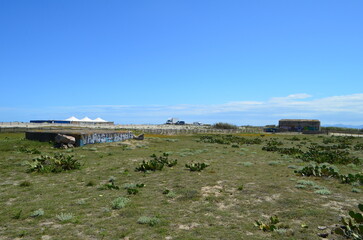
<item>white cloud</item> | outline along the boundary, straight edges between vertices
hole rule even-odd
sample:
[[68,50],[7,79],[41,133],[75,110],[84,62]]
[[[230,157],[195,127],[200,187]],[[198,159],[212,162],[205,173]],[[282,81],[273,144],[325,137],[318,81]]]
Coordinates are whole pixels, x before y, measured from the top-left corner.
[[[306,118],[319,119],[326,123],[363,124],[363,93],[322,98],[314,98],[310,95],[305,93],[293,94],[283,97],[276,97],[263,101],[237,101],[211,105],[194,105],[190,104],[170,105],[147,105],[143,106],[123,105],[102,105],[80,106],[65,106],[31,109],[8,109],[0,108],[0,116],[6,116],[6,113],[12,113],[17,112],[16,116],[22,116],[33,119],[41,118],[64,119],[70,116],[82,117],[87,116],[91,118],[101,117],[113,121],[123,123],[163,123],[168,117],[179,117],[191,122],[196,121],[210,122],[223,121],[239,124],[261,125],[275,123],[282,118]],[[10,119],[6,121],[16,120],[29,121],[30,119]]]

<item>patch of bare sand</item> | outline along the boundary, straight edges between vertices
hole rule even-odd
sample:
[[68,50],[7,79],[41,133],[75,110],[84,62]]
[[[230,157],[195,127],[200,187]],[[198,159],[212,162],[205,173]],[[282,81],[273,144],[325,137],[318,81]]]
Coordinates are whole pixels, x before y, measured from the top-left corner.
[[349,202],[348,201],[344,202],[333,201],[329,201],[321,206],[332,209],[343,214],[345,214],[354,207],[354,203],[355,203],[357,205],[359,204],[355,202],[355,201]]
[[199,226],[201,225],[199,224],[194,222],[192,223],[187,225],[183,225],[183,224],[178,225],[178,229],[183,230],[190,230]]

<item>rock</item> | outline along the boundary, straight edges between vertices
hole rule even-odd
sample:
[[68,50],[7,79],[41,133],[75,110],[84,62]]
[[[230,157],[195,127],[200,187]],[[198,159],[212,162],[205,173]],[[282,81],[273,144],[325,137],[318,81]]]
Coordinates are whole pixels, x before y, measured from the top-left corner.
[[134,138],[132,139],[139,140],[144,140],[144,134],[140,134],[139,136],[134,136]]
[[55,142],[58,143],[69,144],[73,144],[71,145],[75,144],[75,137],[71,136],[64,135],[60,134],[58,134],[55,138]]
[[61,143],[60,146],[61,149],[67,149],[69,147],[65,144]]
[[319,233],[318,236],[324,238],[325,238],[330,234],[328,233]]
[[328,228],[325,226],[318,226],[319,231],[320,230],[324,230]]

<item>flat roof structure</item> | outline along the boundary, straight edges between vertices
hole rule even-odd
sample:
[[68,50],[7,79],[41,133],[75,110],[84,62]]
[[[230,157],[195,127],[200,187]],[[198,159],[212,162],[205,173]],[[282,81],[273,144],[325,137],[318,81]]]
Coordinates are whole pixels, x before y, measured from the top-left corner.
[[319,132],[320,130],[320,122],[319,120],[311,119],[281,119],[279,122],[279,129],[282,130],[290,131],[305,132]]

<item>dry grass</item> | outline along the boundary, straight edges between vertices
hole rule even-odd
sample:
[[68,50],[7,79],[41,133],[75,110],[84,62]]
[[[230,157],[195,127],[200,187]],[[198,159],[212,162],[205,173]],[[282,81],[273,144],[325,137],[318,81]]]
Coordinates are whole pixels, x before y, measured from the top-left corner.
[[[348,210],[354,209],[363,196],[362,192],[351,192],[352,185],[341,184],[335,179],[309,178],[297,176],[289,165],[302,166],[306,164],[292,157],[284,157],[277,153],[262,151],[263,143],[259,145],[244,145],[234,149],[229,145],[198,143],[199,136],[169,136],[147,135],[143,142],[133,140],[122,143],[96,144],[78,148],[71,151],[55,149],[49,144],[21,140],[24,136],[20,134],[0,134],[0,173],[1,177],[0,190],[0,239],[8,240],[17,238],[32,239],[273,239],[321,239],[316,235],[322,232],[317,226],[328,226],[326,232],[330,232],[331,226],[338,223],[340,215],[346,215]],[[57,152],[75,155],[83,164],[81,169],[57,174],[51,173],[43,174],[26,172],[26,167],[23,163],[37,156],[19,151],[21,147],[36,148],[43,153],[50,154]],[[133,171],[143,160],[149,160],[152,153],[160,155],[164,152],[169,152],[171,159],[178,159],[178,165],[151,173],[142,173]],[[277,214],[282,222],[289,226],[288,231],[267,233],[259,230],[253,226],[254,220],[264,219]],[[315,189],[311,187],[299,189],[294,186],[302,180],[309,180],[332,191],[330,195],[322,195],[314,193]],[[190,172],[184,166],[192,161],[211,164],[201,172]],[[122,185],[131,184],[146,184],[134,195],[129,195]],[[128,202],[122,209],[113,209],[112,201],[120,197],[127,198]],[[107,183],[111,176],[119,189],[100,190],[103,185]],[[362,164],[353,169],[349,167],[337,165],[342,172],[362,171]],[[72,214],[73,218],[69,221],[62,222],[56,218],[62,213]],[[285,146],[293,146],[289,136],[278,135],[279,140],[283,141]],[[158,219],[156,224],[140,224],[142,218]],[[44,209],[44,215],[35,218],[29,216],[38,209]],[[309,141],[321,143],[323,139],[315,136],[305,136]],[[363,158],[362,151],[353,151],[356,156]],[[164,193],[166,189],[173,193],[173,198]],[[255,138],[261,136],[244,134],[241,136]],[[244,166],[245,161],[252,164],[248,167]],[[280,164],[269,165],[272,160]],[[308,229],[300,226],[307,223]],[[362,186],[355,186],[358,190],[362,190]],[[30,184],[19,186],[25,181]],[[177,139],[177,141],[167,141],[166,139]]]

